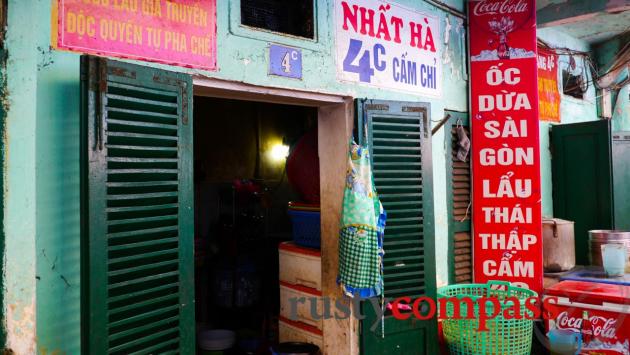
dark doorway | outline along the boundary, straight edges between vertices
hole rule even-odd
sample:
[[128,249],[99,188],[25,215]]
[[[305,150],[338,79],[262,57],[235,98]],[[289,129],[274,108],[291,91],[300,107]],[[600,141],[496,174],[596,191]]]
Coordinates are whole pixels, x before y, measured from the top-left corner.
[[229,354],[249,354],[266,349],[277,340],[278,331],[277,326],[280,303],[278,272],[278,243],[291,240],[291,225],[287,210],[288,201],[300,200],[288,180],[286,168],[287,154],[307,134],[317,134],[317,108],[202,97],[195,97],[194,106],[195,204],[195,250],[196,318],[198,329],[223,329],[235,332],[236,342]]

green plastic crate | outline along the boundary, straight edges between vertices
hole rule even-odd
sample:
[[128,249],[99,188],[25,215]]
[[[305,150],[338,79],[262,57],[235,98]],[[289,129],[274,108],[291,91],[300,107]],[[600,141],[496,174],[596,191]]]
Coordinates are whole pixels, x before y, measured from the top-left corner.
[[[525,299],[538,296],[536,292],[527,289],[511,286],[509,282],[491,281],[486,284],[456,284],[438,288],[438,298],[470,298],[473,302],[474,319],[452,319],[454,312],[454,305],[448,301],[446,308],[446,315],[441,314],[444,337],[447,343],[451,354],[462,355],[501,355],[505,354],[516,355],[530,355],[533,331],[533,320],[524,318],[525,314],[531,314],[526,308]],[[488,331],[478,331],[479,325],[478,317],[479,313],[478,305],[476,300],[481,297],[498,297],[502,310],[496,318],[486,320]],[[523,319],[507,319],[503,317],[503,309],[512,308],[513,302],[504,302],[507,297],[516,297],[520,302],[520,312]],[[468,311],[466,304],[461,304],[461,314],[464,318]],[[486,308],[489,315],[492,311],[492,305],[488,302]]]

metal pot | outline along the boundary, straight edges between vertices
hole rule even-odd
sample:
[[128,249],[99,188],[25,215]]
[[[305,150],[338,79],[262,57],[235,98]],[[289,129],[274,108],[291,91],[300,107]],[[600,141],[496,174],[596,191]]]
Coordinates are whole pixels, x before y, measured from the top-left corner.
[[[589,233],[589,239],[590,259],[591,265],[599,266],[603,266],[602,260],[601,247],[602,244],[623,244],[627,249],[630,256],[630,231],[610,230],[591,230]],[[626,262],[626,272],[630,272],[630,260]]]
[[543,224],[543,267],[545,272],[555,272],[566,271],[574,268],[576,263],[574,237],[574,222],[555,218],[544,218],[542,222]]

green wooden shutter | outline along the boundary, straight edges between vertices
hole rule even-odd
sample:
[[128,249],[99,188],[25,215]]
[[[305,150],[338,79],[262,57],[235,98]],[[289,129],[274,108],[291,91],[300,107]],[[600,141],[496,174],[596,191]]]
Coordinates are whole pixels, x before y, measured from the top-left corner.
[[192,84],[190,76],[92,57],[83,57],[81,62],[83,110],[82,117],[82,306],[83,352],[87,354],[123,353],[149,354],[171,352],[194,353],[194,322],[192,132]]
[[574,221],[576,261],[578,265],[589,265],[589,238],[588,231],[595,229],[614,229],[613,189],[612,182],[613,173],[612,168],[612,145],[610,121],[606,120],[595,121],[567,124],[551,125],[553,211],[554,217]]
[[449,250],[448,254],[449,262],[449,283],[472,283],[472,258],[471,207],[471,154],[469,153],[465,161],[460,161],[457,157],[458,137],[456,129],[458,124],[462,125],[470,140],[471,137],[467,114],[453,111],[445,111],[451,116],[445,125],[446,155],[447,199],[447,212],[449,220]]
[[[436,297],[432,173],[429,116],[429,105],[420,103],[368,100],[360,100],[357,105],[358,137],[363,142],[366,137],[371,150],[375,185],[388,216],[384,240],[384,296],[388,298],[429,296]],[[380,325],[374,332],[370,328],[378,319],[369,306],[364,307],[366,318],[362,325],[362,353],[367,354],[386,354],[390,353],[413,354],[436,354],[436,318],[423,322],[412,318],[407,321],[396,320],[391,316],[385,316],[385,338],[381,336]]]

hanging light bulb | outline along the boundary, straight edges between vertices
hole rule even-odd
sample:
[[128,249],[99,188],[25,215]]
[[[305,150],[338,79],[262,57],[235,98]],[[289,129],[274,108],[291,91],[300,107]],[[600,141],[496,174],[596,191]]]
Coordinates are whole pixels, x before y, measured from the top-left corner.
[[274,145],[271,149],[270,154],[273,161],[279,162],[284,160],[288,157],[290,148],[288,146],[281,143],[279,143]]

